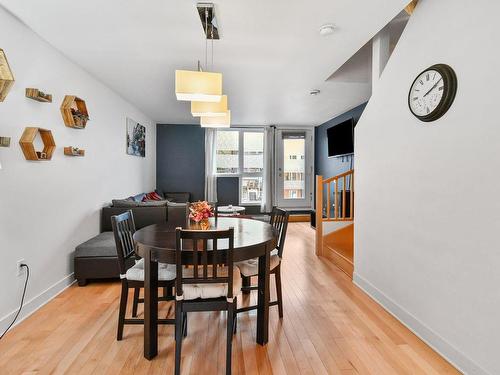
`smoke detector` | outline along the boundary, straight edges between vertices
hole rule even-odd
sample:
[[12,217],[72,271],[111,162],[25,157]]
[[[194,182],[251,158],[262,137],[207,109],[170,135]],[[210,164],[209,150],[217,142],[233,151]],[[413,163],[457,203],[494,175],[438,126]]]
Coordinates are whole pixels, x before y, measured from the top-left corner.
[[325,24],[320,27],[319,32],[321,36],[325,36],[329,35],[333,33],[335,29],[335,26],[332,24]]
[[315,96],[319,94],[320,94],[320,90],[318,89],[314,89],[310,91],[310,95]]

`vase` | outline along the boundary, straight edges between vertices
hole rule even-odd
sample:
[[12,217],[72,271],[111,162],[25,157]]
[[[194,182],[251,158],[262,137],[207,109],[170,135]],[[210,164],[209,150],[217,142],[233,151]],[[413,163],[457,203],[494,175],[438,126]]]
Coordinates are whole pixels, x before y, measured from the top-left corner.
[[206,230],[210,229],[211,225],[209,219],[203,219],[202,221],[196,222],[192,220],[191,221],[191,226],[190,224],[191,229],[200,230]]
[[205,220],[200,221],[200,226],[202,230],[206,230],[210,229],[210,227],[211,225],[209,220],[207,219],[203,219]]

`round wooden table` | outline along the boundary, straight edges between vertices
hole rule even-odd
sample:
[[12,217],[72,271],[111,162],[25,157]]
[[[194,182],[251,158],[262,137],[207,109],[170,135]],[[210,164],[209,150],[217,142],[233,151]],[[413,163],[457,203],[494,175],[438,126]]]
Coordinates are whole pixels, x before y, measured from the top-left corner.
[[[270,224],[256,220],[234,217],[210,218],[211,228],[220,230],[234,227],[234,262],[255,258],[259,258],[257,329],[256,342],[264,346],[268,341],[269,286],[269,263],[270,253],[277,245],[277,232]],[[133,237],[136,244],[136,253],[144,259],[145,269],[144,294],[144,358],[151,359],[157,355],[158,333],[158,262],[175,264],[175,227],[171,224],[154,224],[136,231]],[[220,241],[218,245],[219,250],[224,250],[224,242]],[[191,225],[185,224],[188,229]]]

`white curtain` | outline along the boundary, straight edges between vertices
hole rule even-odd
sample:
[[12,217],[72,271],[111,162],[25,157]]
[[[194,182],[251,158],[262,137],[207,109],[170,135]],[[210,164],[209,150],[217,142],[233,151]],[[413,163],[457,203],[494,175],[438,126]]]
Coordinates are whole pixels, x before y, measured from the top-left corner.
[[261,207],[261,212],[271,212],[273,204],[274,174],[274,149],[275,127],[271,126],[264,129],[264,157],[263,180],[262,196]]
[[217,178],[215,168],[216,146],[216,129],[212,128],[206,128],[205,131],[205,200],[212,202],[217,202]]

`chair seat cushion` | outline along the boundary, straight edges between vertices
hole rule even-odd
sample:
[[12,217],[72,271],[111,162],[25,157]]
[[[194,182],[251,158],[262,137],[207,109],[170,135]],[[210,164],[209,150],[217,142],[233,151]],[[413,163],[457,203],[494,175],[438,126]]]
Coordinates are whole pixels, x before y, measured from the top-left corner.
[[[135,265],[128,269],[125,276],[127,280],[138,281],[144,281],[144,259],[140,259]],[[176,276],[176,269],[174,265],[159,263],[158,266],[158,280],[163,281],[170,281],[175,280]]]
[[94,237],[87,241],[79,245],[75,249],[75,258],[92,257],[117,257],[117,252],[113,232],[103,232]]
[[[239,269],[242,275],[246,277],[258,275],[258,258],[248,260],[244,261],[235,263],[235,264]],[[278,255],[278,251],[276,249],[271,252],[270,257],[270,270],[272,270],[280,264],[281,260]]]
[[[209,284],[182,284],[184,300],[207,299],[223,297],[227,297],[228,287],[228,283],[215,283]],[[238,267],[233,267],[233,297],[236,297],[241,291],[242,284],[241,275]],[[218,276],[222,277],[227,276],[227,267],[218,268]],[[184,276],[188,277],[192,276],[192,269],[186,269]]]

